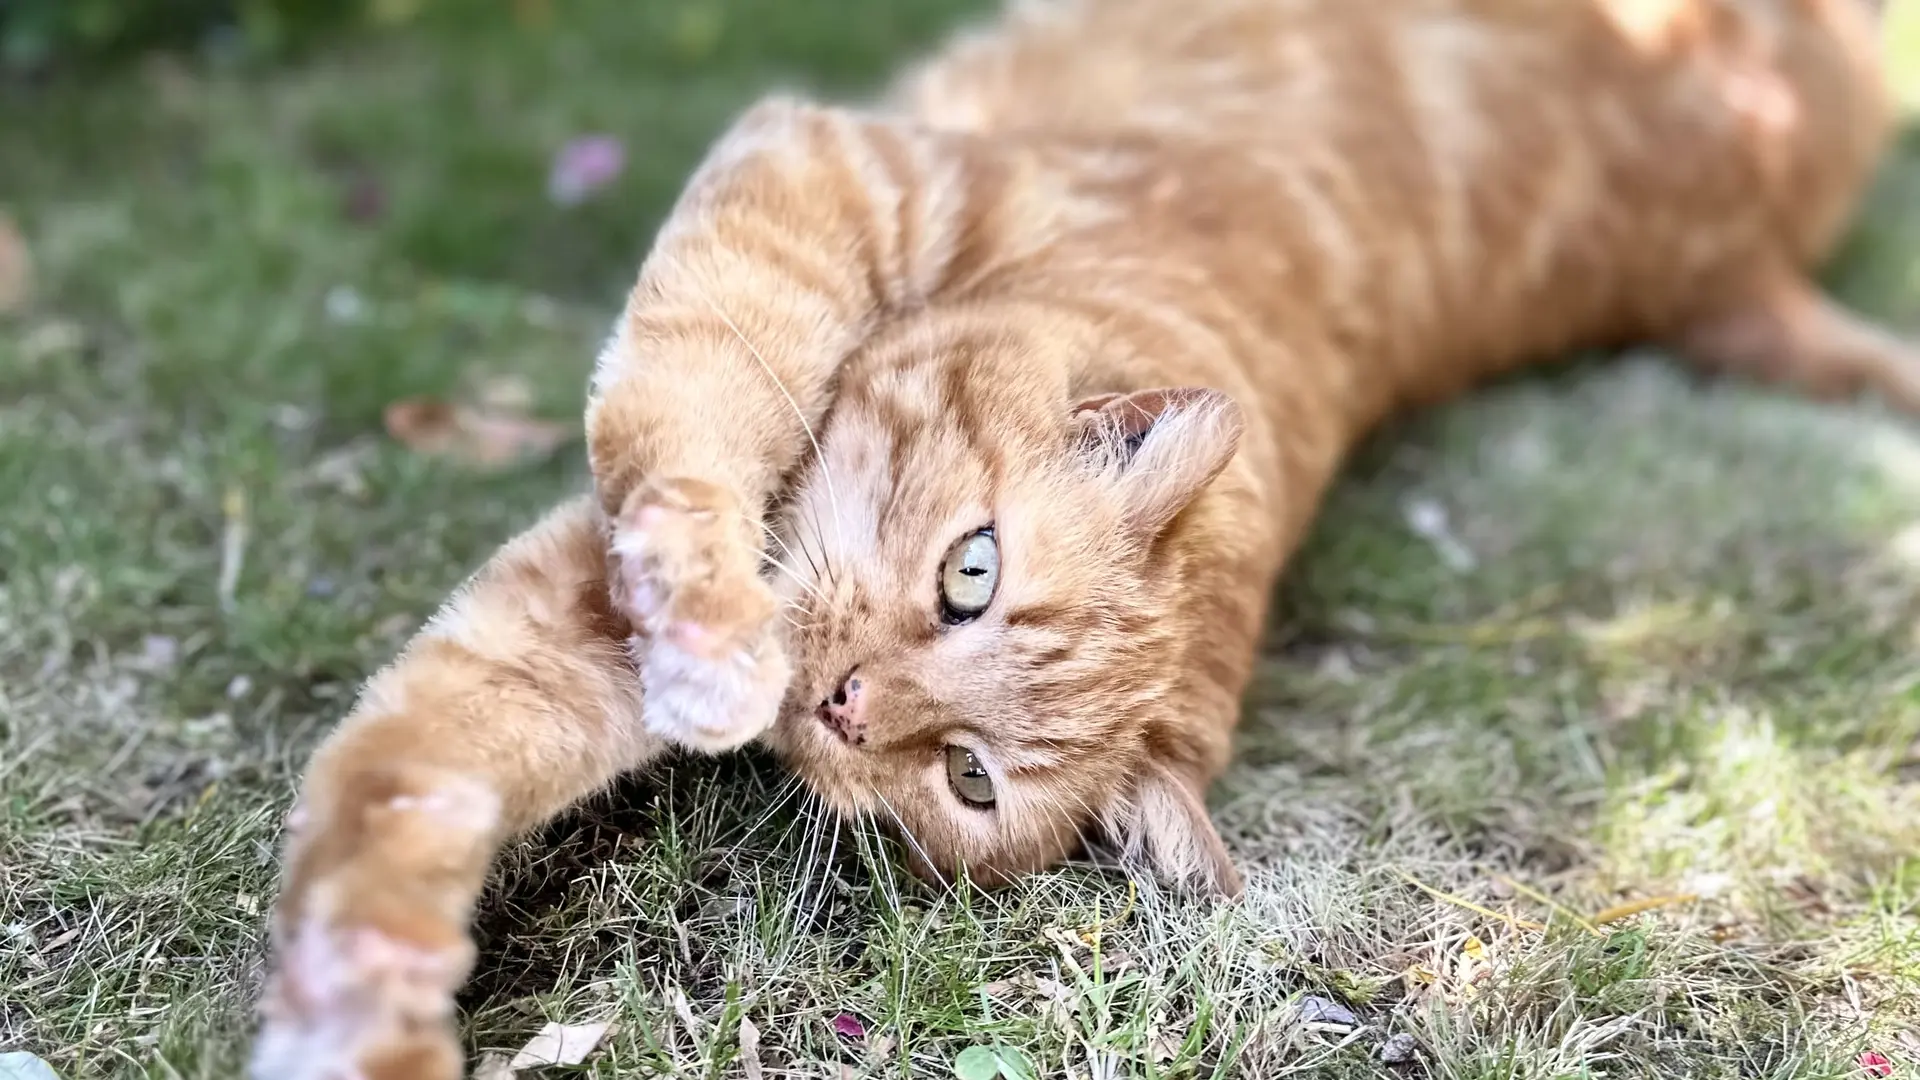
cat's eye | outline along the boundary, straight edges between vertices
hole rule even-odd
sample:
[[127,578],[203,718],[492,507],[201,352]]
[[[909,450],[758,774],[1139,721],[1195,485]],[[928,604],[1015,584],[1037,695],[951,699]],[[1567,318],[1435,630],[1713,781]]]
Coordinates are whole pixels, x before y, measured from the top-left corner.
[[951,624],[970,622],[987,608],[995,595],[999,572],[999,553],[993,528],[987,527],[966,536],[949,551],[942,564],[940,578],[940,594],[943,620]]
[[946,748],[946,768],[951,789],[960,800],[978,809],[986,809],[993,806],[995,797],[992,779],[975,754],[965,747],[954,745]]

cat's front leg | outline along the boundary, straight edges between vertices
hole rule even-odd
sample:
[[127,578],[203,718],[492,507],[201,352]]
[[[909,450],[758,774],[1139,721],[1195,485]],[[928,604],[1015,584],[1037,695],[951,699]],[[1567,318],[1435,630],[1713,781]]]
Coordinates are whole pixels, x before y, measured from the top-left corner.
[[608,567],[612,600],[642,632],[636,646],[644,692],[642,710],[646,730],[670,742],[708,752],[734,749],[772,725],[790,674],[780,635],[780,603],[758,572],[762,557],[754,518],[727,485],[681,477],[646,481],[627,496],[613,527]]
[[316,752],[288,827],[282,889],[273,918],[273,952],[251,1072],[257,1080],[451,1080],[462,1073],[452,998],[474,960],[468,920],[499,845],[659,754],[665,746],[641,727],[639,678],[626,647],[629,626],[607,606],[604,518],[583,499],[560,509],[503,549],[386,670],[369,682],[353,712]]
[[474,960],[466,921],[497,840],[500,800],[495,791],[460,771],[365,761],[370,749],[350,743],[339,748],[343,766],[313,773],[304,805],[289,826],[286,883],[275,915],[273,968],[260,999],[261,1024],[251,1065],[255,1080],[445,1080],[462,1075],[462,1060],[454,1018],[454,995]]
[[[679,744],[712,751],[738,745],[763,732],[775,719],[780,698],[749,693],[786,669],[778,632],[785,624],[776,595],[764,578],[767,508],[815,446],[840,369],[891,306],[923,302],[943,272],[952,212],[937,200],[903,201],[902,183],[937,181],[961,189],[966,158],[947,140],[895,124],[776,99],[753,108],[717,145],[664,225],[596,369],[587,427],[596,488],[614,527],[609,553],[614,603],[643,630],[648,729]],[[925,178],[888,175],[879,165],[911,161],[936,173]]]

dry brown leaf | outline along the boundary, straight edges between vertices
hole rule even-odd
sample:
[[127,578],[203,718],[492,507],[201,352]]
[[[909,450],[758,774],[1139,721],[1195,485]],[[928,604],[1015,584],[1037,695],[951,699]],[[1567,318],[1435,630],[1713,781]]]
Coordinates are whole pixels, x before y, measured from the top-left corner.
[[548,1065],[575,1065],[581,1063],[598,1045],[605,1036],[610,1025],[606,1022],[569,1025],[549,1021],[506,1065],[509,1072]]
[[764,1072],[759,1054],[760,1034],[757,1028],[749,1018],[742,1016],[739,1025],[738,1039],[740,1063],[747,1080],[763,1080]]
[[15,313],[25,308],[32,294],[33,278],[32,260],[24,237],[11,217],[0,211],[0,315]]
[[550,454],[569,439],[576,430],[571,425],[531,418],[511,410],[463,406],[426,396],[394,402],[385,409],[384,422],[390,436],[422,455],[449,456],[469,465],[484,469],[502,468]]
[[701,1024],[692,1009],[690,1001],[678,986],[669,987],[667,997],[669,1006],[678,1019],[689,1038],[697,1041]]

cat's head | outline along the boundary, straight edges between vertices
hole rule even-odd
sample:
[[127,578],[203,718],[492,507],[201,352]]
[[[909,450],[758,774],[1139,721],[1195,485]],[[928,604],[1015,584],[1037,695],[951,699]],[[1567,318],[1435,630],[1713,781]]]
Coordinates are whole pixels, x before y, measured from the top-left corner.
[[780,591],[790,601],[792,688],[770,740],[802,778],[844,812],[869,814],[897,831],[917,871],[998,883],[1060,861],[1094,828],[1175,878],[1211,892],[1236,893],[1241,882],[1205,812],[1201,792],[1224,750],[1225,730],[1190,731],[1194,710],[1182,697],[1195,636],[1174,601],[1184,584],[1181,513],[1232,459],[1243,425],[1238,407],[1216,390],[1168,389],[1072,400],[1061,365],[1035,354],[1047,346],[986,326],[904,333],[849,367],[818,438],[821,452],[795,484],[782,516]]

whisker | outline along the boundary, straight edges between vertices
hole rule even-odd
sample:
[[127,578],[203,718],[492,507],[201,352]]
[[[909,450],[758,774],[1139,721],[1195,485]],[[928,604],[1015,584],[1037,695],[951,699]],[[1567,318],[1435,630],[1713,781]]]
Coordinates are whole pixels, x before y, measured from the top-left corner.
[[[794,520],[795,529],[791,538],[801,557],[805,560],[816,579],[821,578],[821,571],[798,528],[799,522]],[[783,519],[792,520],[795,510],[795,502],[790,499],[781,506]]]
[[842,824],[838,813],[829,805],[826,809],[832,816],[833,836],[822,869],[822,879],[819,895],[805,920],[805,925],[811,927],[818,916],[832,890],[831,880],[832,866],[837,856]]
[[837,526],[839,518],[837,497],[824,455],[808,418],[784,383],[759,351],[747,338],[735,323],[704,291],[702,297],[717,317],[723,321],[734,335],[756,360],[783,395],[798,418],[813,450],[828,490]]
[[[795,554],[778,532],[763,520],[756,523],[766,537],[778,545],[788,559],[793,559]],[[804,587],[810,589],[817,597],[819,594],[817,587],[799,579],[794,571],[788,569],[789,574]],[[773,559],[770,553],[762,552],[763,556],[779,565],[785,566]],[[807,559],[809,567],[813,568],[812,559]],[[818,571],[815,567],[814,574],[818,577]]]
[[789,916],[789,924],[795,933],[788,941],[789,950],[782,955],[789,956],[791,947],[804,936],[806,927],[798,920],[812,880],[820,836],[818,811],[821,804],[821,796],[809,786],[806,790],[807,798],[803,808],[803,815],[808,827],[802,857],[801,878],[795,891],[794,904]]
[[776,799],[761,815],[740,834],[740,840],[727,848],[729,854],[734,853],[792,799],[802,786],[797,776],[789,775],[778,791]]
[[[824,531],[820,524],[817,505],[809,501],[804,505],[811,522],[811,527],[816,539],[824,540]],[[831,560],[827,554],[827,550],[823,544],[819,549],[820,559],[830,585],[837,589],[838,583]],[[838,526],[836,517],[836,530]]]
[[886,810],[908,843],[920,857],[941,879],[949,894],[954,891],[952,883],[946,881],[946,874],[934,861],[887,799],[876,789],[870,789],[874,796]]
[[[891,862],[884,859],[885,846],[879,830],[880,826],[869,811],[863,811],[856,820],[859,825],[864,827],[857,833],[863,837],[863,855],[867,852],[865,839],[872,839],[872,853],[869,857],[869,869],[880,883],[883,893],[889,901],[890,909],[896,912],[900,911],[901,899]],[[866,830],[872,829],[870,836]]]
[[814,585],[803,578],[783,562],[769,553],[762,551],[759,556],[768,564],[784,573],[802,588],[818,598],[824,599]]

